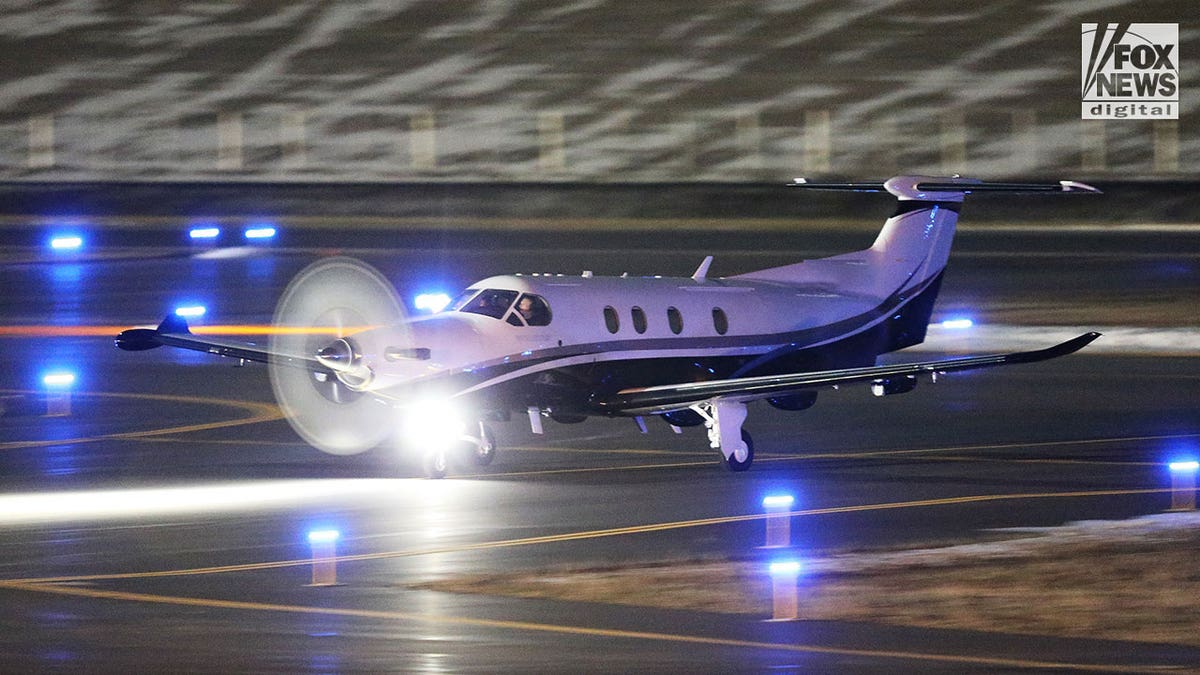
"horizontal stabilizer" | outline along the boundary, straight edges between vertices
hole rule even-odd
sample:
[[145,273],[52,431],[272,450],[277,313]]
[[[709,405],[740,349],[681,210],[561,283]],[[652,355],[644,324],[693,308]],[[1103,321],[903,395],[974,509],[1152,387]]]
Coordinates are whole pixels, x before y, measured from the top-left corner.
[[[911,185],[917,191],[933,193],[955,193],[970,194],[976,192],[1045,193],[1102,193],[1099,189],[1083,183],[1065,180],[1049,183],[988,182],[960,178],[950,179],[930,177],[915,177],[917,181]],[[795,187],[822,190],[872,192],[890,191],[886,182],[832,182],[828,183],[812,182],[804,178],[796,178],[788,187]]]

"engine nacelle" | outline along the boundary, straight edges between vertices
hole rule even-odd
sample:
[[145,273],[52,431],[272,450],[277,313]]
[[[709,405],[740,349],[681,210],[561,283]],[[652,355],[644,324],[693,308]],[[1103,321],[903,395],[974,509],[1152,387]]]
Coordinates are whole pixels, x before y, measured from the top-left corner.
[[815,391],[770,397],[766,400],[771,406],[780,410],[789,411],[801,411],[811,407],[816,403],[818,393]]
[[915,375],[907,375],[902,377],[881,379],[873,381],[871,388],[872,394],[878,397],[905,393],[914,390],[917,384],[917,379]]

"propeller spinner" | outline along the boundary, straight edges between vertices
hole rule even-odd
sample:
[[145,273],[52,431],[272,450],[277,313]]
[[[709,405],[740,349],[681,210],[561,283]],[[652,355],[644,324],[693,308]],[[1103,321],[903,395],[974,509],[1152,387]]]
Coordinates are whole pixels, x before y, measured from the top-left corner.
[[311,445],[331,454],[346,455],[364,451],[383,442],[395,426],[393,409],[360,391],[369,385],[373,376],[363,353],[372,347],[354,335],[377,326],[404,327],[405,313],[390,282],[371,266],[354,258],[338,257],[317,261],[295,276],[276,305],[271,342],[271,350],[314,358],[331,372],[317,372],[271,363],[270,379],[277,400],[292,428]]

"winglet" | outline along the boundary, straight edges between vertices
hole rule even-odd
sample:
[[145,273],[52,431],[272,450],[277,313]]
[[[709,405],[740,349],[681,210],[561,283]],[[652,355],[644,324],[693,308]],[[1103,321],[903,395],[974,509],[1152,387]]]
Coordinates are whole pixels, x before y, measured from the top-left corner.
[[189,334],[190,332],[187,322],[184,318],[174,314],[168,314],[158,326],[156,332],[160,333]]
[[140,327],[124,330],[114,339],[114,343],[117,348],[127,351],[142,351],[156,348],[164,344],[158,337],[164,334],[191,334],[185,319],[173,314],[168,314],[156,328]]
[[695,281],[702,282],[706,280],[706,276],[713,259],[713,255],[708,255],[699,266],[691,278]]

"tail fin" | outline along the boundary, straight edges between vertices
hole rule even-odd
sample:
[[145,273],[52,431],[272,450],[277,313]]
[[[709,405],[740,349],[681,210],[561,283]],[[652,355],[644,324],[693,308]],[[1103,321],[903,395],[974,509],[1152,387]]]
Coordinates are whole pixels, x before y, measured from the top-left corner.
[[[897,210],[885,223],[872,246],[863,251],[744,274],[740,278],[787,283],[828,283],[856,292],[884,297],[909,285],[925,283],[939,275],[947,263],[962,201],[965,195],[975,192],[1001,192],[1024,193],[1049,192],[1070,193],[1074,192],[1099,193],[1096,188],[1072,180],[1053,183],[992,183],[958,177],[898,176],[880,183],[812,183],[798,177],[791,185],[798,188],[868,192],[889,192],[898,198]],[[862,265],[870,266],[871,274],[862,274]]]
[[872,306],[907,306],[902,327],[896,327],[888,349],[897,349],[922,341],[948,258],[961,205],[965,195],[975,192],[1033,193],[1037,192],[1098,193],[1097,188],[1071,181],[1052,183],[992,183],[958,177],[896,176],[883,183],[811,183],[799,178],[792,185],[800,188],[870,192],[887,191],[899,199],[896,210],[885,223],[871,247],[861,251],[748,273],[733,278],[826,288],[843,295],[856,296],[870,302]]

